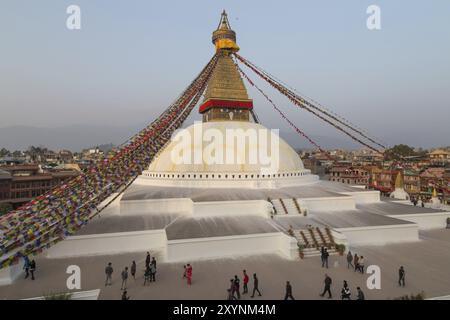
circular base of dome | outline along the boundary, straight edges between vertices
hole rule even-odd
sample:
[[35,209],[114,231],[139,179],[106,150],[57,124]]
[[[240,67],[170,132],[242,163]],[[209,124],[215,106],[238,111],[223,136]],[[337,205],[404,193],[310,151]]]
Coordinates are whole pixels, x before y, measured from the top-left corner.
[[253,173],[219,172],[184,172],[180,173],[168,172],[153,172],[148,170],[144,171],[140,177],[134,182],[142,185],[182,187],[189,188],[249,188],[270,189],[311,184],[317,182],[320,178],[316,175],[312,175],[309,169],[300,169],[302,170],[291,172],[280,172],[268,174]]

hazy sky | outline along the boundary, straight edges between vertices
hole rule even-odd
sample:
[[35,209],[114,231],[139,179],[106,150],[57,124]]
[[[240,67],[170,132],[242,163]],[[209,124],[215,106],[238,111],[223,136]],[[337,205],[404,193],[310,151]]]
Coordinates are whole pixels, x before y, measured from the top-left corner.
[[[210,34],[217,26],[221,11],[227,9],[232,27],[236,32],[242,55],[298,90],[391,144],[404,142],[419,146],[450,145],[450,1],[374,0],[317,1],[185,0],[154,1],[144,0],[38,0],[0,0],[0,127],[20,125],[44,127],[58,127],[74,125],[94,125],[129,126],[149,122],[169,105],[192,80],[214,53]],[[293,106],[285,99],[266,87],[268,92],[297,125],[312,135],[334,135],[334,131],[325,124]],[[257,92],[249,90],[262,123],[277,128],[287,127]],[[66,7],[74,3],[81,7],[82,30],[72,32],[66,28]],[[381,7],[381,31],[369,31],[366,27],[366,9],[372,3]]]

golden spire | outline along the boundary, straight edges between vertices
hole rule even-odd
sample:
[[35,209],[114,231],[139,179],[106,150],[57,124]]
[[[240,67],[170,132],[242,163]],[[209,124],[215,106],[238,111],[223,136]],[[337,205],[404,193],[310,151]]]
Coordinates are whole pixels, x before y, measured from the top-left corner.
[[227,14],[224,9],[218,27],[213,33],[212,39],[212,43],[216,46],[216,51],[222,50],[227,51],[236,52],[240,49],[236,43],[236,33],[232,30],[228,20]]
[[216,48],[218,57],[216,66],[208,82],[204,97],[204,100],[199,110],[203,115],[203,122],[226,120],[224,121],[250,121],[250,111],[253,107],[253,101],[249,99],[245,85],[232,57],[231,53],[238,51],[239,47],[236,44],[236,33],[231,29],[226,12],[223,11],[218,27],[213,33],[212,41]]
[[432,197],[435,198],[437,198],[437,192],[435,187],[433,187]]
[[398,189],[396,188],[402,189],[404,188],[404,184],[403,177],[400,171],[399,171],[396,177],[395,184],[395,188]]

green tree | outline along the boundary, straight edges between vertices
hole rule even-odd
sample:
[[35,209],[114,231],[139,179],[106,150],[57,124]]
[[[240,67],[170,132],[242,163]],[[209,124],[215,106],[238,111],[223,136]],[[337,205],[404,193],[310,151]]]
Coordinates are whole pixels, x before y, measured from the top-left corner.
[[0,149],[0,157],[10,156],[8,155],[10,155],[10,151],[4,148]]
[[399,144],[385,151],[385,156],[386,160],[399,160],[403,157],[414,156],[419,155],[413,150],[415,149],[407,145],[401,144]]

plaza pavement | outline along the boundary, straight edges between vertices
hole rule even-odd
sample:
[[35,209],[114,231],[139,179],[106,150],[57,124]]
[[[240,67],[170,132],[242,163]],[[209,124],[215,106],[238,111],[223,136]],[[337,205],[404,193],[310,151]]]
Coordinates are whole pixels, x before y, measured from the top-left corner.
[[[427,298],[450,294],[450,230],[421,231],[421,241],[412,243],[396,244],[381,246],[367,246],[349,249],[365,257],[366,266],[374,264],[381,266],[381,290],[368,290],[365,284],[368,276],[347,269],[345,256],[331,256],[329,270],[320,267],[320,256],[297,261],[288,261],[276,255],[263,255],[188,262],[193,265],[193,283],[190,288],[182,278],[183,263],[157,263],[157,282],[143,287],[143,271],[145,252],[108,256],[100,256],[63,259],[49,259],[36,257],[37,266],[36,281],[20,278],[12,285],[0,287],[0,299],[14,299],[35,297],[53,293],[66,292],[66,280],[69,275],[65,273],[68,265],[75,264],[81,267],[81,290],[101,289],[99,299],[120,299],[121,295],[120,271],[134,259],[138,265],[137,280],[128,279],[128,293],[132,299],[225,299],[230,279],[236,274],[242,279],[242,269],[246,269],[249,275],[257,272],[260,282],[260,289],[263,295],[253,299],[280,299],[284,297],[285,283],[288,279],[293,287],[293,294],[296,299],[320,299],[319,294],[323,288],[323,279],[326,271],[333,279],[332,291],[335,299],[339,299],[343,280],[348,280],[354,299],[357,285],[362,288],[367,299],[390,299],[403,295],[424,291]],[[104,269],[107,262],[113,262],[114,272],[112,286],[104,287]],[[398,269],[402,264],[406,271],[406,288],[400,288],[397,283]],[[242,299],[251,299],[247,294]],[[250,280],[249,291],[253,286]],[[160,254],[152,252],[158,258]]]

